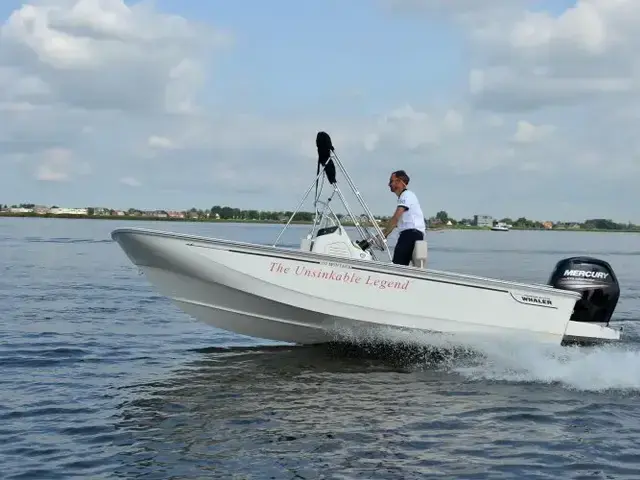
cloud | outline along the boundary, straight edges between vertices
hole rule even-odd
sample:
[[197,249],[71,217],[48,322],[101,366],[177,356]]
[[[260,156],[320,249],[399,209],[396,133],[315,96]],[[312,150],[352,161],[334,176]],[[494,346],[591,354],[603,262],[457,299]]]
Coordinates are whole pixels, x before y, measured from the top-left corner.
[[52,148],[44,150],[40,156],[40,161],[37,166],[36,171],[36,176],[38,180],[50,182],[56,182],[67,181],[75,177],[89,174],[91,169],[87,162],[76,161],[71,150],[64,148]]
[[[522,0],[384,0],[367,8],[391,8],[398,20],[423,18],[426,31],[435,17],[466,41],[464,49],[450,53],[464,58],[466,69],[451,85],[467,85],[462,94],[451,87],[447,95],[431,94],[432,85],[425,84],[422,92],[406,92],[406,100],[393,103],[367,96],[368,86],[339,85],[340,110],[327,107],[321,113],[291,107],[287,72],[273,68],[284,88],[272,103],[283,107],[240,109],[218,100],[218,80],[264,88],[268,79],[228,76],[227,66],[251,61],[234,50],[238,38],[247,43],[246,32],[216,24],[216,19],[199,22],[156,10],[152,4],[107,0],[47,0],[25,4],[11,13],[0,29],[0,165],[12,168],[0,188],[23,198],[30,191],[36,203],[181,208],[227,204],[248,208],[293,208],[315,174],[315,132],[328,130],[341,158],[375,211],[387,212],[393,200],[384,196],[389,171],[407,168],[429,215],[443,208],[458,216],[471,216],[477,209],[497,215],[553,216],[559,203],[575,206],[574,219],[592,215],[613,216],[615,207],[607,192],[617,192],[639,171],[640,141],[635,133],[639,124],[637,38],[632,29],[640,14],[640,5],[630,0],[581,0],[562,13],[530,9],[533,2]],[[376,113],[361,113],[355,106],[376,101]],[[407,73],[429,63],[412,55]],[[388,77],[388,91],[395,90],[396,74],[380,72]],[[605,179],[615,187],[594,188]],[[360,95],[346,98],[344,92],[356,89]],[[283,47],[277,55],[287,56],[289,50]],[[74,181],[74,189],[58,187]],[[308,96],[316,95],[312,84]],[[227,63],[220,59],[228,51]]]
[[153,135],[148,138],[148,146],[153,149],[172,149],[177,148],[177,145],[170,139],[166,137]]
[[640,19],[640,4],[631,0],[578,0],[575,4],[558,15],[545,11],[531,11],[521,9],[492,22],[489,10],[476,12],[473,25],[463,11],[458,13],[458,18],[467,28],[469,38],[475,46],[477,66],[470,74],[471,89],[476,101],[485,108],[506,110],[515,109],[533,109],[560,104],[573,105],[597,100],[620,101],[629,95],[637,93],[640,86],[640,62],[635,55],[640,43],[635,27]]
[[51,149],[53,150],[46,151],[41,163],[37,166],[37,179],[45,181],[65,181],[69,179],[72,153],[68,150],[62,149]]
[[[628,176],[640,174],[640,141],[635,133],[639,126],[637,113],[640,109],[640,60],[636,55],[640,42],[635,26],[640,20],[640,3],[632,0],[578,0],[569,8],[552,11],[534,2],[515,0],[456,1],[442,2],[434,0],[386,0],[385,6],[400,14],[423,15],[426,29],[433,18],[447,21],[466,37],[469,69],[466,104],[476,121],[484,110],[487,114],[485,128],[477,124],[465,133],[464,142],[472,142],[480,155],[490,155],[494,160],[490,165],[511,166],[530,174],[535,171],[572,179],[563,191],[553,192],[541,186],[546,195],[553,194],[560,200],[571,188],[571,182],[593,183],[595,178],[629,189]],[[598,199],[603,204],[614,205],[609,197],[616,189],[602,183]],[[575,208],[586,213],[597,200],[583,194],[584,208]],[[504,135],[506,129],[513,129],[509,140]],[[485,136],[474,143],[475,133]],[[507,170],[500,170],[500,175],[507,175]]]
[[537,126],[525,121],[519,121],[517,125],[517,129],[514,135],[514,141],[520,143],[530,143],[543,141],[551,135],[555,129],[552,125],[541,125]]
[[469,90],[477,105],[491,110],[512,111],[530,110],[561,104],[576,104],[603,98],[621,100],[628,94],[637,93],[640,87],[640,62],[634,54],[640,46],[640,38],[636,33],[636,26],[640,20],[640,4],[633,0],[579,0],[559,14],[537,7],[541,3],[524,0],[456,0],[445,2],[438,0],[385,0],[385,5],[401,12],[420,12],[430,15],[438,14],[452,20],[454,25],[461,27],[469,42],[473,66],[469,73]]
[[0,56],[4,70],[4,77],[10,81],[18,77],[27,82],[10,90],[9,99],[39,103],[58,103],[81,108],[148,112],[153,111],[183,112],[192,110],[194,99],[191,95],[203,81],[202,66],[198,59],[207,49],[225,42],[226,36],[195,25],[178,16],[163,15],[140,3],[130,7],[120,0],[105,0],[101,2],[86,0],[63,0],[24,5],[11,14],[1,31],[2,45]]
[[198,112],[198,95],[208,66],[205,60],[211,53],[232,43],[232,37],[224,31],[189,21],[180,16],[163,14],[142,3],[130,6],[119,0],[58,0],[27,3],[13,11],[0,28],[0,121],[3,125],[0,134],[0,161],[8,155],[22,155],[22,162],[35,179],[53,181],[72,180],[77,176],[72,172],[87,172],[92,166],[96,174],[125,174],[135,146],[142,136],[149,138],[149,147],[166,149],[175,147],[165,137],[151,134],[152,128],[180,122],[178,118]]
[[140,181],[135,178],[131,177],[124,177],[120,179],[120,182],[125,185],[132,187],[137,187],[141,186],[141,185]]

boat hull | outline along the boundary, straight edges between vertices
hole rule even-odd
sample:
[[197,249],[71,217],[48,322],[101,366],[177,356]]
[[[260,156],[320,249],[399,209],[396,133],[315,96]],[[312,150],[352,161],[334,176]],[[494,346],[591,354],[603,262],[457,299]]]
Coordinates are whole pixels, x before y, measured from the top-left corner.
[[[259,338],[302,344],[326,343],[356,333],[371,334],[374,330],[409,329],[443,333],[526,337],[536,341],[561,344],[570,325],[569,319],[578,294],[542,286],[521,284],[374,262],[339,258],[292,250],[140,229],[118,229],[111,234],[133,263],[139,267],[158,291],[172,300],[184,311],[199,320],[228,331]],[[572,329],[582,337],[589,337],[594,332],[579,325]]]

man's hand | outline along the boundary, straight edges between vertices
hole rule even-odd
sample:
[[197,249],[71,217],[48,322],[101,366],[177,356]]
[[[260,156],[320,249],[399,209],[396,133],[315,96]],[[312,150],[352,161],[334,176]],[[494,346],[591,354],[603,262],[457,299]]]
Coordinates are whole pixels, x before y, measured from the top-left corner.
[[390,234],[397,225],[398,221],[403,213],[406,211],[406,207],[398,206],[394,214],[388,222],[387,225],[383,231],[385,239]]

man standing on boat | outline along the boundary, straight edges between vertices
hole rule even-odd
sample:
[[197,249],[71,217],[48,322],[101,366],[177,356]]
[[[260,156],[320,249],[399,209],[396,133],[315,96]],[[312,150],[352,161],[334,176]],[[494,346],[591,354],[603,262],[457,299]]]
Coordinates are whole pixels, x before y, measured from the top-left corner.
[[384,233],[385,239],[397,227],[399,231],[399,236],[394,251],[393,260],[393,264],[409,265],[412,259],[415,242],[425,238],[426,227],[422,210],[416,195],[407,188],[410,180],[409,177],[404,170],[399,170],[392,173],[388,184],[391,191],[397,195],[398,201],[396,210],[386,227]]

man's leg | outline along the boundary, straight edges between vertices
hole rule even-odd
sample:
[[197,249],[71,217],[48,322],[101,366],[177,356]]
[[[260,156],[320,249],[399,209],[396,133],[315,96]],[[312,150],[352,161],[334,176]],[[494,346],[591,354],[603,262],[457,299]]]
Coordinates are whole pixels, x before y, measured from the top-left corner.
[[400,234],[394,250],[394,253],[392,262],[395,264],[406,265],[407,267],[410,263],[412,258],[414,245],[416,240],[414,235],[411,234],[414,232],[405,231]]

